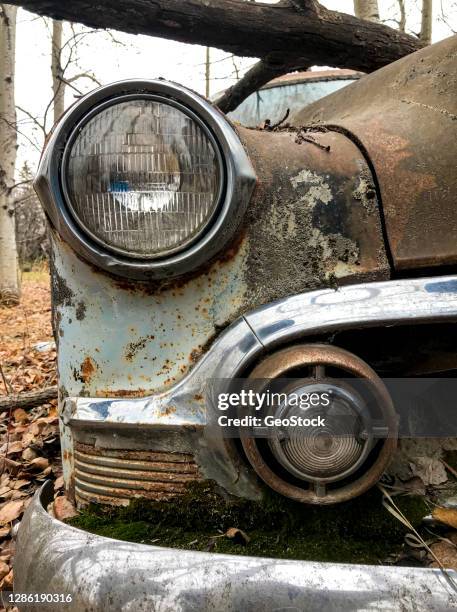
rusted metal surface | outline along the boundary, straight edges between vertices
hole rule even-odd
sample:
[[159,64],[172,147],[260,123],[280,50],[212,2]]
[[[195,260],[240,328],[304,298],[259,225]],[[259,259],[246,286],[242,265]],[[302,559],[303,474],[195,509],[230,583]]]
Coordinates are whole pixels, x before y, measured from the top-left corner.
[[[341,478],[342,486],[338,486],[336,481],[332,489],[327,487],[325,478],[317,478],[301,487],[286,480],[276,472],[262,454],[256,438],[244,436],[241,438],[244,451],[253,468],[266,484],[276,491],[285,496],[304,503],[326,505],[346,501],[363,493],[373,486],[382,476],[393,456],[397,445],[397,419],[390,396],[384,384],[368,364],[349,352],[334,346],[317,344],[291,346],[269,356],[256,366],[250,375],[250,379],[263,379],[267,380],[286,377],[288,372],[298,367],[315,368],[331,367],[368,381],[377,401],[377,405],[381,410],[389,435],[384,441],[374,461],[361,476],[357,476],[349,482],[347,477]],[[332,450],[329,446],[329,457],[330,463]]]
[[171,282],[159,283],[133,283],[95,270],[81,259],[53,233],[53,317],[58,348],[58,363],[60,380],[71,396],[143,395],[170,387],[181,379],[220,331],[245,311],[279,298],[308,289],[359,280],[377,280],[388,277],[389,270],[383,247],[383,240],[375,188],[370,172],[359,149],[346,137],[337,133],[318,134],[314,138],[330,149],[325,151],[311,142],[296,143],[293,133],[262,133],[251,130],[241,130],[242,137],[254,160],[258,176],[258,185],[239,235],[230,248],[200,271]]
[[75,477],[76,499],[79,505],[83,506],[89,502],[106,503],[113,505],[126,505],[133,497],[142,497],[150,499],[169,499],[184,493],[188,484],[201,479],[193,455],[189,453],[118,450],[100,448],[77,442],[75,446]]
[[[101,398],[83,427],[84,414],[77,430],[77,440],[84,443],[111,444],[115,438],[98,429],[98,424],[111,418],[116,436],[132,423],[149,422],[151,426],[183,422],[183,414],[189,414],[186,423],[200,426],[202,403],[178,394],[176,403],[157,404],[160,414],[154,410],[138,415],[132,400],[123,404],[124,416],[111,412],[103,398],[138,398],[164,394],[176,388],[198,364],[220,333],[239,316],[268,302],[319,287],[333,287],[358,280],[381,280],[389,277],[390,271],[385,252],[376,188],[363,154],[351,140],[336,131],[313,135],[314,141],[297,140],[294,132],[262,132],[240,128],[239,133],[256,169],[258,184],[241,227],[227,249],[196,271],[171,280],[147,282],[133,282],[95,268],[80,257],[52,231],[53,322],[58,348],[59,381],[67,396]],[[75,470],[73,447],[75,434],[68,419],[62,426],[65,480],[70,491]],[[157,430],[141,443],[141,450],[151,452],[163,449],[165,444],[188,444],[188,433],[183,426],[183,436],[165,438]],[[215,457],[208,473],[221,472],[213,466],[227,464],[227,449],[214,448],[209,440],[206,449],[197,452]],[[240,487],[252,492],[249,476],[240,477],[240,470],[231,463],[224,471],[228,478],[241,478]],[[136,449],[138,441],[123,432],[124,449]],[[192,394],[203,395],[201,385]],[[100,496],[110,497],[100,489]],[[60,402],[61,414],[65,406]]]
[[[328,288],[289,297],[247,313],[221,334],[195,366],[179,383],[168,389],[140,399],[70,397],[65,405],[72,409],[63,411],[61,422],[65,432],[80,442],[106,448],[162,451],[172,449],[187,453],[194,453],[203,478],[216,481],[222,487],[234,495],[256,499],[260,497],[259,481],[246,462],[241,461],[239,451],[223,434],[220,427],[206,427],[212,413],[204,410],[208,380],[219,381],[214,392],[227,392],[227,380],[245,376],[249,370],[267,351],[312,337],[332,337],[335,331],[354,329],[381,328],[414,323],[443,323],[457,320],[457,276],[393,280],[340,287],[338,291]],[[176,420],[179,416],[189,422],[189,414],[201,427],[180,426]],[[407,467],[412,453],[404,453],[399,462]],[[420,457],[428,447],[419,444],[413,453]],[[71,463],[67,464],[64,454],[64,468],[71,477]],[[175,407],[178,411],[166,416],[168,406]],[[172,422],[177,426],[173,431],[167,430]],[[67,449],[73,448],[69,440]],[[69,460],[73,453],[67,452]]]
[[426,267],[457,263],[457,209],[456,205],[457,177],[455,162],[457,151],[457,35],[413,54],[361,79],[357,83],[307,107],[291,118],[295,125],[337,126],[350,133],[363,144],[370,157],[379,183],[389,242],[395,264],[398,269]]
[[167,287],[145,285],[141,283],[125,283],[121,280],[94,270],[53,234],[53,316],[58,347],[58,366],[60,382],[71,396],[143,396],[168,387],[179,381],[194,364],[196,354],[200,354],[210,339],[242,312],[247,290],[245,281],[247,250],[246,239],[232,253],[232,258],[215,262],[199,275]]
[[249,288],[250,299],[246,306],[251,307],[308,289],[364,280],[380,280],[389,277],[390,272],[385,250],[375,185],[370,171],[360,150],[346,136],[335,132],[317,133],[312,135],[313,142],[302,141],[298,145],[296,132],[283,131],[269,132],[239,128],[240,135],[249,151],[259,180],[248,210],[245,226],[249,242],[246,283]]

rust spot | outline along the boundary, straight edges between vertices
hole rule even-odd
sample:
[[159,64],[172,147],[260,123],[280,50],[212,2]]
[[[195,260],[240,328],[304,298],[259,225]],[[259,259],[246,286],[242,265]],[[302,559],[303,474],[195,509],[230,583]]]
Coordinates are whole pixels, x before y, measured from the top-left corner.
[[102,398],[111,397],[126,397],[124,398],[133,397],[144,397],[150,395],[152,391],[142,388],[138,388],[133,390],[119,389],[99,389],[95,392],[96,397],[104,397]]
[[125,354],[125,358],[129,361],[133,360],[136,354],[140,351],[146,346],[147,342],[155,339],[155,335],[147,335],[134,342],[129,343]]
[[194,400],[197,401],[202,401],[204,399],[202,395],[200,394],[195,394],[194,396]]
[[169,416],[176,413],[177,409],[175,406],[168,406],[161,410],[160,415],[161,416]]
[[80,321],[84,319],[85,318],[86,310],[86,305],[83,301],[79,301],[76,308],[76,319]]
[[81,365],[80,374],[80,379],[85,383],[89,382],[96,371],[97,370],[97,366],[95,362],[91,357],[87,356],[84,360]]
[[189,282],[206,274],[219,274],[218,270],[213,269],[218,265],[223,265],[235,258],[241,247],[246,236],[246,231],[242,228],[232,240],[221,254],[217,255],[197,270],[180,276],[177,278],[165,279],[158,281],[132,281],[118,277],[89,264],[92,271],[97,274],[101,274],[112,279],[115,286],[120,289],[134,294],[153,295],[157,295],[167,291],[175,291],[177,295],[183,295],[181,290],[187,286]]
[[202,347],[200,346],[196,349],[195,349],[190,353],[189,360],[192,364],[196,363],[202,354]]

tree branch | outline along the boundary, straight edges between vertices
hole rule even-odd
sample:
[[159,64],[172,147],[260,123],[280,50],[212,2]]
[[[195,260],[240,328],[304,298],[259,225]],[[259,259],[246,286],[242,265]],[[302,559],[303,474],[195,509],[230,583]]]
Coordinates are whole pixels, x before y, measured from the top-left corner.
[[152,35],[188,43],[214,47],[242,56],[258,57],[270,62],[271,53],[281,57],[283,61],[294,59],[296,64],[313,64],[328,65],[370,72],[420,48],[423,44],[415,38],[381,24],[360,20],[350,15],[328,10],[316,2],[316,10],[306,9],[311,6],[310,0],[294,1],[294,5],[304,5],[305,11],[301,13],[289,3],[270,4],[232,0],[168,0],[99,0],[95,3],[84,0],[65,2],[58,0],[10,0],[12,4],[20,5],[30,11],[60,19],[79,22],[94,28],[110,28],[132,33]]
[[20,408],[32,408],[47,403],[52,400],[57,398],[57,386],[53,386],[35,391],[22,393],[14,395],[9,395],[5,397],[0,397],[0,410]]
[[[240,103],[251,94],[274,78],[280,75],[297,68],[290,65],[284,65],[273,66],[268,64],[261,60],[248,70],[242,78],[224,92],[215,102],[222,112],[227,113],[237,108]],[[300,67],[305,71],[308,67]]]

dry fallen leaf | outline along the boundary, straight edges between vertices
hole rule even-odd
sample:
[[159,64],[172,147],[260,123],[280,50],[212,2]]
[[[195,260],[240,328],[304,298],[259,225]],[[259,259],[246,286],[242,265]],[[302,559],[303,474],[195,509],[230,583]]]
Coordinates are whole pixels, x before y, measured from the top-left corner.
[[0,562],[0,580],[1,580],[8,574],[10,570],[9,566],[5,563],[1,561]]
[[4,497],[6,495],[11,492],[11,488],[9,485],[5,485],[5,486],[0,487],[0,498]]
[[24,487],[30,485],[30,480],[16,480],[13,485],[13,488],[16,490]]
[[457,508],[453,508],[435,507],[432,512],[433,518],[457,530]]
[[237,543],[245,545],[249,543],[250,539],[245,532],[244,533],[241,529],[235,528],[229,528],[225,534],[225,536],[231,539],[236,543]]
[[[436,556],[444,567],[457,570],[457,548],[453,543],[442,540],[431,545],[431,549]],[[434,559],[431,564],[432,567],[439,567],[438,563]]]
[[6,590],[12,589],[13,583],[13,570],[11,569],[9,573],[4,577],[2,583],[0,584],[0,588],[2,588]]
[[0,539],[6,538],[9,534],[11,530],[8,526],[6,526],[0,528]]
[[31,461],[37,457],[37,453],[32,449],[29,447],[28,447],[23,451],[22,455],[22,459],[25,461]]
[[0,526],[5,525],[13,521],[19,517],[22,512],[24,508],[24,500],[18,500],[16,501],[10,501],[5,504],[0,510]]
[[53,504],[54,516],[58,519],[62,521],[69,519],[77,515],[78,513],[72,503],[64,496],[60,496],[55,499]]
[[17,408],[17,409],[13,411],[13,416],[15,421],[18,422],[27,421],[29,417],[25,410],[21,408]]
[[18,453],[22,453],[23,448],[22,445],[22,441],[18,440],[18,441],[13,442],[8,445],[8,449],[7,453],[8,455]]
[[42,471],[48,468],[49,464],[48,460],[44,457],[37,457],[31,461],[30,462],[30,466],[32,466],[38,470]]

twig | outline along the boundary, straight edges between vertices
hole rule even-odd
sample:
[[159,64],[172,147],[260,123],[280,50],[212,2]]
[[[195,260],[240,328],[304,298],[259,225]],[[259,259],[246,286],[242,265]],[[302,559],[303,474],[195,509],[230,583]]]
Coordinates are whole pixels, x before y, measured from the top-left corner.
[[268,118],[265,122],[264,129],[268,131],[273,131],[284,123],[288,117],[290,113],[290,109],[288,108],[284,116],[281,120],[274,124],[270,124],[270,120]]
[[302,144],[300,143],[307,142],[313,144],[323,150],[329,153],[331,148],[330,145],[324,145],[315,140],[314,138],[310,136],[306,136],[303,131],[304,130],[300,130],[297,134],[295,141],[298,144]]
[[446,462],[445,461],[441,459],[442,464],[443,464],[450,473],[456,478],[457,478],[457,470],[456,470]]
[[[12,406],[9,407],[6,429],[6,442],[5,459],[2,463],[0,474],[0,477],[3,476],[4,470],[5,472],[7,454],[8,454],[10,438],[9,430],[9,426],[11,422]],[[1,364],[0,362],[0,371],[4,386],[7,394],[8,394],[12,391],[8,383]]]

